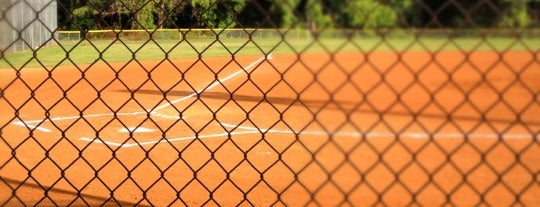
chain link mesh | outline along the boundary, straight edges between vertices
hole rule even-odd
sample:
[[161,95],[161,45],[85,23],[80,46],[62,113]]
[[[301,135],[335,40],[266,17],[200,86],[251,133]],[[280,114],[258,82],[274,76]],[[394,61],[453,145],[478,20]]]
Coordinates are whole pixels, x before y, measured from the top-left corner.
[[277,1],[231,0],[80,0],[0,0],[0,206],[125,206],[513,206],[537,206],[540,199],[540,1],[472,1],[283,0]]

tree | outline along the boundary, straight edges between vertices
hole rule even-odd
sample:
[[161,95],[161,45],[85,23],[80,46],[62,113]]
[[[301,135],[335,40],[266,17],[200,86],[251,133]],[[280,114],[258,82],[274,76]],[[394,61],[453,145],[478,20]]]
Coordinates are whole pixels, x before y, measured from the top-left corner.
[[143,29],[187,27],[214,28],[228,28],[238,26],[255,26],[291,28],[307,28],[313,31],[334,27],[371,29],[405,27],[468,28],[522,28],[538,23],[538,14],[532,13],[540,0],[488,0],[484,1],[454,0],[449,1],[435,0],[57,0],[59,4],[59,26],[63,29]]
[[382,4],[375,0],[357,0],[348,7],[349,8],[345,11],[349,19],[349,24],[354,27],[358,27],[366,29],[391,28],[398,26],[398,16],[397,12],[393,8],[388,5]]
[[132,6],[131,11],[133,12],[134,18],[134,19],[131,24],[131,28],[134,29],[155,29],[156,27],[154,20],[153,13],[154,9],[154,5],[153,1],[147,1],[133,0],[131,5],[129,6]]
[[72,14],[73,18],[73,24],[71,28],[76,29],[82,30],[95,28],[96,24],[96,23],[92,17],[94,12],[93,11],[90,7],[86,6],[74,9]]
[[297,8],[300,2],[300,0],[275,0],[270,9],[272,20],[278,25],[284,28],[290,28],[297,27],[299,26],[298,22],[299,20],[298,15]]
[[[431,1],[423,0],[424,8],[420,15],[422,16],[422,26],[426,27],[476,28],[491,28],[499,26],[505,28],[522,28],[531,25],[533,22],[532,18],[528,11],[531,5],[530,3],[537,0],[501,0],[479,1],[462,0],[446,1]],[[431,21],[435,19],[437,21]]]
[[75,28],[82,29],[102,29],[109,22],[105,20],[105,16],[109,15],[109,9],[114,0],[84,0],[77,4],[71,6],[75,6],[72,11],[73,11],[73,23]]
[[270,10],[272,17],[273,21],[278,25],[284,28],[293,28],[300,27],[307,28],[315,32],[316,31],[322,28],[326,28],[333,27],[334,22],[329,11],[323,1],[319,0],[276,0],[272,6]]
[[305,12],[307,28],[311,31],[313,32],[317,32],[322,29],[333,27],[333,20],[330,15],[326,12],[324,10],[322,2],[318,0],[307,0],[306,5]]
[[156,21],[156,26],[160,28],[163,28],[169,26],[174,26],[174,22],[181,11],[182,13],[184,6],[185,8],[185,2],[182,0],[160,0],[154,2],[154,13]]
[[212,0],[191,0],[191,5],[194,9],[195,14],[199,22],[199,26],[203,27],[218,28],[223,28],[234,27],[236,24],[236,15],[239,14],[246,4],[246,0],[218,0],[220,1]]
[[111,4],[109,6],[110,16],[116,17],[118,25],[113,27],[115,28],[124,26],[122,19],[127,17],[129,26],[128,28],[133,29],[152,29],[156,28],[154,21],[153,13],[154,9],[154,1],[150,0],[116,0]]
[[401,25],[399,26],[406,27],[407,27],[415,24],[416,18],[413,16],[418,15],[417,11],[420,6],[417,0],[389,0],[389,4],[395,12],[397,16],[397,23]]
[[58,26],[59,24],[60,29],[69,30],[76,29],[77,27],[74,23],[74,9],[82,6],[83,4],[82,0],[57,0],[58,4],[58,22],[59,20]]
[[508,5],[508,9],[504,11],[503,15],[499,24],[500,27],[509,28],[524,28],[532,24],[532,19],[528,11],[528,0],[514,0],[509,2],[505,2],[505,5]]

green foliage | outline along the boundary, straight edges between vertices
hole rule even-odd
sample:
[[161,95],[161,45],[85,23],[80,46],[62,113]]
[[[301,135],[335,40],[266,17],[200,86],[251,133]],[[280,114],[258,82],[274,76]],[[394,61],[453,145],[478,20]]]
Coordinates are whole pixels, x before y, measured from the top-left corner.
[[389,3],[392,7],[394,9],[401,12],[410,10],[414,5],[414,3],[417,1],[413,0],[390,0]]
[[503,17],[500,23],[500,27],[507,28],[524,28],[530,25],[532,22],[531,18],[528,12],[527,1],[525,0],[515,0],[509,3],[510,4],[508,10],[505,12]]
[[75,9],[73,12],[73,20],[75,25],[81,29],[91,29],[95,28],[95,22],[93,18],[93,13],[91,8],[87,6],[86,6]]
[[[421,7],[416,0],[389,0],[389,4],[396,13],[398,19],[397,21],[403,26],[414,25],[415,18],[417,18],[418,13],[416,13]],[[410,21],[412,22],[407,22]]]
[[282,27],[287,28],[292,28],[297,27],[299,26],[298,22],[299,20],[296,14],[295,15],[295,10],[298,5],[301,2],[298,0],[275,0],[271,7],[270,11],[275,22],[276,23]]
[[57,19],[59,20],[58,25],[62,30],[66,30],[73,29],[74,27],[74,21],[81,21],[80,17],[79,15],[78,19],[73,19],[75,18],[73,14],[75,8],[79,8],[82,4],[81,0],[57,0],[59,5],[63,5],[59,7],[58,8],[58,16],[62,18]]
[[114,3],[118,1],[112,0],[87,0],[86,2],[82,1],[83,4],[81,5],[93,8],[91,9],[97,12],[104,12]]
[[335,28],[350,28],[371,29],[419,27],[454,28],[490,28],[494,27],[511,28],[522,28],[538,24],[537,18],[532,17],[536,4],[531,0],[491,0],[485,1],[453,0],[451,4],[446,1],[424,0],[102,0],[58,0],[60,25],[62,29],[78,29],[82,28],[97,29],[141,29],[168,28],[231,28],[239,25],[290,28],[307,28],[314,31]]
[[150,2],[145,2],[145,4],[137,3],[133,5],[133,9],[137,10],[137,12],[135,12],[135,20],[131,22],[133,30],[134,29],[154,29],[157,27],[154,23],[153,11],[154,5]]
[[195,8],[197,17],[198,17],[200,22],[200,26],[206,26],[212,28],[223,28],[234,27],[236,24],[235,16],[243,9],[246,3],[246,0],[223,0],[219,1],[211,0],[192,0],[192,6]]
[[308,27],[309,28],[314,31],[316,31],[320,29],[324,29],[328,28],[333,27],[333,23],[332,19],[330,15],[325,13],[323,9],[323,6],[319,0],[308,0],[307,2],[305,12],[306,10],[306,15]]
[[398,22],[398,16],[396,11],[390,6],[379,3],[379,1],[371,0],[358,0],[353,3],[346,11],[347,14],[350,20],[350,25],[354,27],[358,27],[366,29],[391,28],[396,27]]
[[73,25],[74,29],[101,29],[100,20],[102,21],[104,14],[108,13],[108,8],[113,4],[114,0],[88,0],[86,1],[76,1],[72,2],[71,6],[73,6]]
[[153,2],[154,4],[154,8],[156,9],[152,9],[152,13],[154,16],[156,20],[156,27],[163,28],[173,24],[174,22],[178,17],[177,17],[180,12],[183,12],[184,5],[185,5],[183,0],[162,0]]

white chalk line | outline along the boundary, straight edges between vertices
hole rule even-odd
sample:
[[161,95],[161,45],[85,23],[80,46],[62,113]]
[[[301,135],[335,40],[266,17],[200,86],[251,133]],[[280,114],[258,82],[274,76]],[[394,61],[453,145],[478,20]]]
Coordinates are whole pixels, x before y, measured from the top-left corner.
[[444,139],[468,138],[491,139],[540,139],[540,134],[510,133],[506,134],[484,133],[472,133],[468,134],[458,133],[437,133],[431,134],[424,132],[406,132],[402,133],[380,132],[372,131],[368,132],[344,131],[333,132],[319,131],[308,131],[310,130],[303,131],[281,130],[250,127],[238,125],[222,123],[223,126],[230,128],[237,128],[246,130],[255,131],[262,133],[278,133],[289,134],[312,135],[327,136],[332,135],[332,136],[355,137],[361,138],[362,137],[372,138],[391,137],[396,137],[396,136],[404,138],[423,139],[435,138]]
[[49,133],[53,131],[47,128],[35,125],[29,124],[25,122],[21,121],[16,121],[12,123],[15,125],[22,126],[28,128],[44,132]]
[[156,107],[148,112],[154,112],[169,107],[178,103],[184,101],[200,94],[206,91],[210,90],[227,81],[235,77],[244,72],[249,72],[254,67],[258,64],[259,64],[265,60],[270,60],[273,58],[272,54],[267,55],[269,56],[262,57],[253,62],[247,66],[243,68],[242,68],[235,72],[222,79],[218,79],[208,86],[204,88],[181,98],[168,102]]
[[34,130],[34,129],[40,131],[48,133],[52,132],[52,130],[41,126],[37,126],[46,122],[55,121],[70,120],[84,118],[98,118],[110,116],[138,115],[142,114],[146,114],[150,113],[150,115],[157,117],[176,120],[183,118],[179,116],[174,116],[157,113],[157,111],[171,106],[186,100],[220,85],[227,81],[244,72],[248,72],[254,67],[265,60],[269,60],[273,59],[272,53],[268,55],[260,58],[245,67],[240,69],[232,74],[222,79],[215,80],[212,84],[205,88],[200,90],[181,98],[171,101],[157,107],[151,110],[140,111],[136,112],[118,113],[113,113],[93,114],[78,116],[63,116],[51,118],[39,119],[35,120],[23,121],[22,120],[13,122],[14,125],[22,126]]
[[159,140],[140,142],[121,143],[117,142],[107,141],[103,141],[100,139],[95,138],[81,137],[80,140],[88,142],[103,144],[116,147],[127,148],[138,146],[153,145],[161,143],[167,143],[165,142],[172,143],[182,141],[187,141],[197,139],[203,139],[222,138],[234,135],[256,134],[259,132],[253,131],[243,131],[239,132],[230,132],[211,134],[206,135],[190,136],[171,138],[163,138]]
[[147,112],[141,112],[131,112],[113,113],[93,114],[84,115],[80,116],[62,116],[51,118],[40,119],[34,120],[25,121],[23,122],[29,124],[36,123],[41,123],[49,121],[54,121],[71,120],[83,118],[97,118],[111,116],[123,116],[134,115],[147,114]]
[[146,114],[149,112],[127,112],[125,113],[109,113],[97,114],[93,114],[78,116],[62,116],[58,117],[41,119],[24,121],[20,120],[21,121],[14,121],[13,124],[16,125],[26,127],[30,129],[34,129],[40,131],[48,133],[52,132],[52,130],[45,127],[39,126],[37,125],[40,125],[46,122],[56,121],[73,120],[84,118],[97,118],[111,116],[124,116],[135,115]]
[[157,130],[144,127],[138,126],[140,127],[132,127],[122,128],[118,130],[118,132],[123,133],[149,133],[154,132]]
[[117,142],[105,141],[95,138],[82,137],[80,140],[90,142],[102,144],[115,147],[128,148],[137,146],[154,145],[167,142],[171,143],[183,141],[188,141],[196,139],[201,139],[224,138],[235,135],[260,134],[266,134],[270,133],[281,134],[295,134],[302,135],[323,136],[327,137],[331,135],[335,137],[366,138],[393,138],[397,136],[401,138],[420,139],[428,139],[432,138],[439,139],[453,139],[458,138],[462,139],[466,137],[474,139],[498,139],[502,137],[504,139],[540,139],[540,134],[536,135],[526,134],[507,134],[501,135],[486,133],[463,134],[457,133],[438,133],[431,135],[424,132],[410,132],[397,134],[388,132],[337,132],[311,131],[305,131],[297,132],[289,130],[281,130],[250,127],[225,123],[221,123],[222,126],[233,129],[242,129],[247,131],[230,132],[202,135],[198,135],[170,138],[163,138],[159,140],[141,142],[121,143]]
[[182,117],[178,115],[174,116],[176,115],[171,115],[161,114],[157,112],[151,112],[151,114],[154,118],[155,117],[166,119],[179,120],[183,118],[184,117]]

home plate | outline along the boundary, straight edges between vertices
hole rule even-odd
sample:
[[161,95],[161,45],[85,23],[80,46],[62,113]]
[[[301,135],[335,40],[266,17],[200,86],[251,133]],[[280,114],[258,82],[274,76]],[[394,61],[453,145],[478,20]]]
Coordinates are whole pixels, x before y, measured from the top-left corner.
[[130,127],[128,128],[124,128],[119,130],[119,132],[126,133],[132,132],[137,133],[147,133],[156,131],[157,130],[141,127]]

